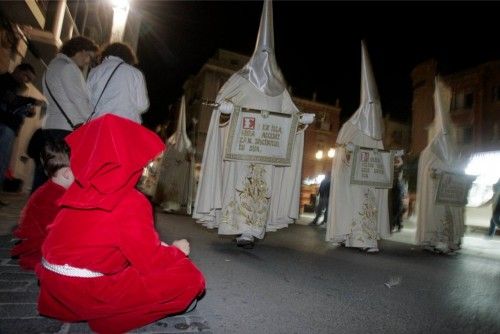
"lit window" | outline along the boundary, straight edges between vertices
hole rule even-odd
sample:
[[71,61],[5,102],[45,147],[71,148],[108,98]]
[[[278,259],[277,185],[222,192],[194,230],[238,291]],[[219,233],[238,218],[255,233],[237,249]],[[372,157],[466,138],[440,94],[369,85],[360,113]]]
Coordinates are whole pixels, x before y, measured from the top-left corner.
[[474,92],[469,91],[467,92],[461,91],[463,92],[456,92],[452,97],[451,106],[451,110],[464,109],[471,109],[474,105]]

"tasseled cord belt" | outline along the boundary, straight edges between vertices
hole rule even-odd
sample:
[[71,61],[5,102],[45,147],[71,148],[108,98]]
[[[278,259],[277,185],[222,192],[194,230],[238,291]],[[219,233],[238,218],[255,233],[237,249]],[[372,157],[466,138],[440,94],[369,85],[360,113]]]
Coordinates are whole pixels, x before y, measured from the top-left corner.
[[104,276],[104,274],[86,269],[84,269],[73,267],[67,264],[63,265],[57,265],[47,262],[45,258],[42,258],[41,263],[44,268],[51,271],[61,275],[71,277],[88,278],[92,278]]

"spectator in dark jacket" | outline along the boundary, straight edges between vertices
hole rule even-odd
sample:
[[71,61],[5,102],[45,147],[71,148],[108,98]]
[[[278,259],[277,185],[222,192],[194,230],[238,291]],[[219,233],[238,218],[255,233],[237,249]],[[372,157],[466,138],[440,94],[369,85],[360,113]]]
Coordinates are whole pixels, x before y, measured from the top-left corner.
[[[6,171],[7,171],[11,157],[14,141],[24,121],[24,117],[33,117],[35,114],[33,107],[38,103],[35,99],[19,95],[28,87],[25,85],[35,80],[35,71],[33,67],[25,62],[16,67],[12,73],[5,73],[0,75],[0,190],[2,189]],[[0,200],[0,205],[6,204]]]
[[[316,215],[310,225],[322,225],[327,222],[328,214],[328,206],[330,190],[331,180],[331,172],[327,172],[325,177],[320,184],[318,191],[319,200],[315,210]],[[319,220],[323,214],[323,219],[320,224]]]

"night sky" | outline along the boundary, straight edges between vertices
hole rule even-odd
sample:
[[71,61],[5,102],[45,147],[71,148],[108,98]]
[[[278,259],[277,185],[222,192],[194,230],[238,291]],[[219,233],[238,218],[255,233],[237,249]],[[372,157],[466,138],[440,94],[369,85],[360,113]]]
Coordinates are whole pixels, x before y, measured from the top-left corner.
[[[499,26],[500,4],[492,2],[420,2],[398,1],[385,2],[337,1],[323,2],[301,1],[275,1],[273,5],[276,59],[294,96],[309,98],[316,92],[318,101],[334,104],[339,97],[344,120],[358,108],[360,85],[360,40],[366,41],[379,91],[384,112],[401,121],[410,120],[411,93],[410,71],[419,63],[434,57],[438,61],[439,71],[444,74],[463,69],[491,60],[500,59],[500,30]],[[204,63],[220,48],[248,55],[252,54],[255,45],[263,3],[259,1],[218,1],[142,1],[135,6],[144,16],[138,50],[140,65],[146,75],[151,103],[150,111],[144,117],[146,125],[152,126],[173,116],[168,114],[168,106],[181,96],[183,82],[191,75],[196,74]]]

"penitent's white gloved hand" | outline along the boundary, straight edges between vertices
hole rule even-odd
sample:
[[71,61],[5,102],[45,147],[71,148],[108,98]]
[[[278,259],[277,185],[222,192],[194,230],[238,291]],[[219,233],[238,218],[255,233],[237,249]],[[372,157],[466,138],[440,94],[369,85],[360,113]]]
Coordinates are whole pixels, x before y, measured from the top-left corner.
[[315,115],[316,114],[310,113],[304,113],[300,115],[299,123],[304,124],[310,124],[314,121]]
[[224,100],[226,101],[223,101],[219,104],[218,109],[224,114],[232,114],[232,113],[234,110],[234,105],[232,102],[228,101]]

